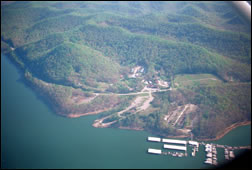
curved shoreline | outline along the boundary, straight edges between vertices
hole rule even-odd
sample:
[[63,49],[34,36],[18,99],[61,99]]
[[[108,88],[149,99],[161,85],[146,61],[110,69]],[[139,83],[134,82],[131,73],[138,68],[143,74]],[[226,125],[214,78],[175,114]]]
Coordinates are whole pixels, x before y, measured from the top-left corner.
[[247,121],[243,122],[235,123],[230,126],[226,128],[221,132],[220,131],[219,135],[216,135],[218,136],[212,139],[211,138],[209,139],[198,139],[196,138],[197,140],[202,141],[213,141],[221,139],[223,137],[228,133],[234,129],[241,126],[245,126],[251,124],[251,121]]
[[[217,137],[212,139],[212,138],[201,139],[195,138],[199,141],[213,141],[218,140],[225,136],[228,133],[234,129],[241,126],[245,126],[251,124],[251,121],[244,121],[246,122],[241,122],[233,124],[230,126],[226,128],[221,132],[219,133],[221,134],[217,135]],[[139,131],[143,131],[145,129],[140,128],[136,128],[124,127],[117,127],[120,129],[135,130]],[[167,136],[165,137],[174,138],[186,138],[190,136],[186,135],[181,135],[179,136]],[[104,128],[103,126],[102,128]]]
[[[241,122],[235,123],[226,128],[221,132],[216,137],[212,139],[213,138],[207,138],[205,139],[195,138],[199,141],[213,141],[218,140],[225,136],[228,133],[234,129],[241,126],[245,126],[251,124],[251,121],[243,121],[245,122]],[[63,115],[61,114],[59,115],[65,116],[69,118],[77,118],[82,116],[93,115],[98,114],[107,110],[112,109],[110,108],[108,109],[95,111],[93,112],[84,113],[74,114]],[[145,129],[141,128],[137,128],[125,127],[117,127],[120,129],[135,130],[139,131],[143,131]],[[187,135],[181,135],[179,136],[168,136],[166,137],[173,138],[183,138],[190,137]],[[106,128],[104,127],[99,127],[102,128]],[[92,127],[96,127],[96,128],[98,127],[94,126]]]
[[91,115],[95,115],[109,110],[113,108],[111,107],[112,108],[108,108],[104,109],[91,112],[83,113],[75,113],[77,114],[73,113],[67,114],[62,114],[58,113],[59,115],[69,118],[77,118],[83,116]]

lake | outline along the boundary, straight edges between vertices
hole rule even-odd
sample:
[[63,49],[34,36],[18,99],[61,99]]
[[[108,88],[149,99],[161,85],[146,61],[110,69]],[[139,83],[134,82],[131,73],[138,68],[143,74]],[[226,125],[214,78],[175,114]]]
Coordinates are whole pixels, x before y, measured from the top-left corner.
[[[139,131],[105,128],[95,128],[91,126],[93,122],[98,116],[88,116],[72,119],[59,116],[52,112],[36,95],[32,90],[24,85],[21,80],[21,75],[16,67],[11,63],[7,57],[1,54],[1,168],[111,168],[174,168],[205,168],[210,167],[202,163],[205,159],[205,154],[202,146],[194,158],[190,156],[181,158],[162,155],[151,155],[146,153],[149,147],[160,148],[163,146],[159,143],[151,143],[146,141],[147,137],[152,135],[143,131]],[[214,143],[232,145],[230,146],[251,145],[251,125],[248,126],[238,127]],[[224,158],[223,151],[218,151],[218,160]]]

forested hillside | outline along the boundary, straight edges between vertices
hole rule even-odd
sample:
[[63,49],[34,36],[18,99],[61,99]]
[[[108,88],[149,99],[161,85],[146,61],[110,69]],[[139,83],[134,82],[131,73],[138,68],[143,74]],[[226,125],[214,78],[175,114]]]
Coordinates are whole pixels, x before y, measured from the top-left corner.
[[[251,30],[236,13],[227,2],[169,2],[157,1],[137,2],[133,1],[81,2],[37,2],[17,2],[2,4],[1,9],[1,52],[10,57],[13,61],[24,72],[24,79],[51,104],[52,109],[57,113],[71,117],[91,112],[95,114],[105,112],[101,115],[113,115],[104,122],[118,121],[110,126],[117,127],[127,127],[144,129],[163,135],[184,135],[179,129],[188,127],[192,133],[200,138],[214,138],[220,130],[227,127],[236,122],[250,121],[251,103]],[[183,107],[197,108],[193,114],[175,122],[182,122],[177,126],[173,126],[163,120],[166,114],[175,114]],[[183,86],[183,81],[176,81],[176,77],[189,74],[198,75],[209,74],[215,78],[205,78],[220,82],[218,83],[195,81],[187,86]],[[141,109],[140,104],[142,99],[148,101],[147,97],[140,97],[149,94],[149,105],[142,102],[148,109]],[[144,92],[144,88],[158,88],[160,93],[150,92]],[[125,109],[125,116],[117,115],[120,109]],[[137,100],[135,108],[129,104]],[[161,80],[168,83],[161,84]],[[206,132],[210,136],[203,136]]]

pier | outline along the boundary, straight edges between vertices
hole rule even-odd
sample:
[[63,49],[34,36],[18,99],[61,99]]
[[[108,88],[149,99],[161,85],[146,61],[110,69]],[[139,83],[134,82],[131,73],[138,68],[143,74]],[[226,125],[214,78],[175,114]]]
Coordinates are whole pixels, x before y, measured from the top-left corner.
[[155,154],[159,154],[159,156],[162,152],[162,151],[158,149],[154,149],[150,148],[148,149],[148,153]]
[[169,143],[182,144],[186,145],[187,143],[187,141],[181,140],[167,139],[163,138],[162,141],[164,143]]
[[186,151],[187,150],[186,146],[183,146],[171,145],[164,144],[164,148],[168,149],[181,150]]
[[210,144],[205,144],[206,157],[207,157],[204,163],[213,165],[217,165],[218,164],[217,161],[217,154],[216,145]]
[[148,141],[159,142],[161,141],[161,138],[153,137],[148,137]]
[[197,151],[198,151],[199,147],[199,143],[195,141],[191,141],[193,140],[189,141],[188,140],[188,144],[193,146],[192,151],[192,156],[195,156]]
[[[189,140],[190,141],[183,140],[167,139],[163,138],[163,139],[155,137],[148,137],[147,141],[154,142],[158,142],[162,144],[164,149],[168,149],[181,151],[185,151],[184,153],[182,152],[163,151],[160,149],[156,149],[148,148],[148,153],[159,155],[170,155],[174,157],[182,157],[187,156],[187,144],[191,146],[192,148],[192,152],[191,154],[194,158],[199,149],[199,145],[201,145],[205,146],[206,158],[204,162],[206,164],[214,165],[218,165],[217,158],[217,149],[215,148],[220,148],[224,149],[224,155],[226,160],[230,160],[235,158],[234,150],[241,149],[251,149],[251,146],[239,146],[231,147],[233,146],[215,144],[211,143],[209,144],[204,142],[200,142]],[[173,145],[176,144],[178,145]]]

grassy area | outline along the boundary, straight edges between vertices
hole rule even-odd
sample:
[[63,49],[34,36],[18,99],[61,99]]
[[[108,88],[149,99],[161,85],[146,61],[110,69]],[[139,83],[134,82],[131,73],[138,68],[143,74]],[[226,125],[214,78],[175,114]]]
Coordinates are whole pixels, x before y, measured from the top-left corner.
[[184,74],[180,75],[176,75],[174,81],[175,86],[179,87],[183,87],[197,85],[203,84],[206,85],[212,85],[217,84],[222,82],[222,80],[221,80],[215,76],[211,74]]

